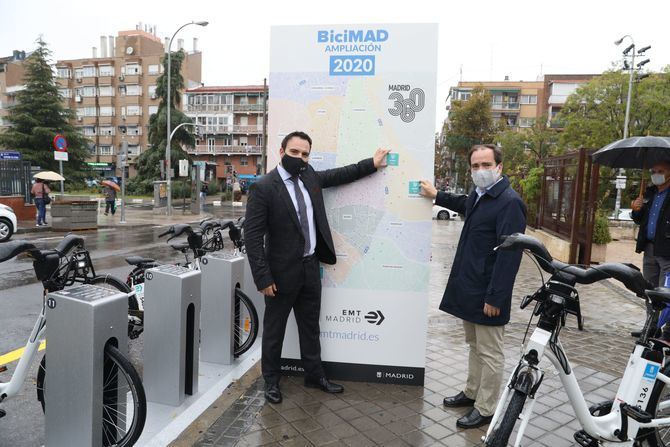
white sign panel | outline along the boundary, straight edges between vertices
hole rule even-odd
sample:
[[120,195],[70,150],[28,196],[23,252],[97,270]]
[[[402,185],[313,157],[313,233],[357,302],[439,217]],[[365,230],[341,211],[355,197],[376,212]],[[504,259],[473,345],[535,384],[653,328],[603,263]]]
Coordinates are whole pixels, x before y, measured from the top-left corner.
[[[419,180],[433,178],[438,27],[432,23],[273,27],[271,39],[268,170],[277,165],[282,137],[294,130],[307,131],[313,141],[310,163],[317,170],[347,165],[372,156],[377,147],[391,148],[386,169],[352,184],[324,190],[325,203],[336,249],[337,262],[334,266],[322,265],[322,301],[320,322],[322,357],[328,375],[333,378],[423,385],[425,364],[431,225],[431,202],[419,196]],[[282,357],[282,369],[286,372],[301,372],[297,330],[292,317],[286,335]]]
[[68,152],[56,151],[54,151],[54,159],[57,161],[68,161]]
[[189,164],[188,160],[183,159],[185,160],[179,160],[179,176],[182,177],[187,177],[188,175],[188,164]]

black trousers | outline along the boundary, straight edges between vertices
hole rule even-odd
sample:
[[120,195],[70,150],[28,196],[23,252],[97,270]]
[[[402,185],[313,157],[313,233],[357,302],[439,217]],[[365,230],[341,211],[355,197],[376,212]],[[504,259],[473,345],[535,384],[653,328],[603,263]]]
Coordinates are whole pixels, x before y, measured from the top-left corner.
[[306,377],[317,379],[325,376],[321,363],[320,332],[319,321],[321,298],[321,284],[318,258],[313,256],[298,266],[301,270],[296,284],[288,290],[278,290],[274,297],[265,297],[265,308],[262,343],[262,373],[266,383],[279,383],[281,375],[281,354],[287,322],[290,312],[293,308],[296,319],[299,336],[301,358]]

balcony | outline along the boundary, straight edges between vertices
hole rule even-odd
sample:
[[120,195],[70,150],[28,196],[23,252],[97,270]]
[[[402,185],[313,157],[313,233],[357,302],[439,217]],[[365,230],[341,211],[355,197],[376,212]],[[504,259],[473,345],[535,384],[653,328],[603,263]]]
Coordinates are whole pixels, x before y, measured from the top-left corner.
[[555,129],[562,129],[565,127],[565,123],[564,120],[561,120],[555,118],[550,121],[550,128]]
[[233,128],[234,126],[233,132],[236,133],[241,133],[252,134],[261,133],[263,132],[263,128],[262,124],[255,124],[251,125],[234,125]]
[[219,145],[209,146],[205,144],[198,146],[185,148],[189,154],[202,155],[210,154],[211,155],[261,155],[262,147],[260,146],[227,146]]
[[234,104],[233,107],[233,111],[238,112],[263,112],[263,104]]
[[204,113],[227,112],[232,112],[233,108],[232,104],[187,104],[185,110],[188,113]]
[[519,110],[520,107],[519,102],[492,102],[492,109],[497,110]]
[[200,132],[207,134],[224,134],[233,132],[233,125],[227,124],[229,125],[208,125],[199,128]]

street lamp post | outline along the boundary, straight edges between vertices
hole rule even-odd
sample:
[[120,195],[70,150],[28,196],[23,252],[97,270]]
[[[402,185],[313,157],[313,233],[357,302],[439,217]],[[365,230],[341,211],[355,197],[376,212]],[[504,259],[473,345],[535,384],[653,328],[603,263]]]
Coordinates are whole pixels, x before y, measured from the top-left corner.
[[[196,127],[204,127],[206,126],[200,124],[194,123],[184,122],[175,127],[169,135],[167,143],[169,147],[170,146],[172,137],[173,137],[176,132],[180,127],[190,125]],[[168,207],[170,207],[171,203],[171,191],[169,187],[168,188]],[[168,215],[172,215],[172,211],[170,208],[168,211]],[[185,201],[184,203],[184,211],[185,209]],[[168,185],[170,184],[169,182]]]
[[[625,35],[614,42],[618,47],[626,38],[630,39],[631,43],[623,52],[624,58],[624,68],[629,68],[629,79],[623,133],[623,140],[628,137],[630,117],[631,98],[633,85],[633,80],[635,69],[636,46],[633,38],[629,35]],[[617,183],[617,192],[615,204],[614,216],[618,219],[620,210],[622,190]],[[625,181],[625,173],[624,169],[619,169],[618,178],[622,177]],[[649,46],[643,48],[638,52],[640,55],[650,48]],[[625,58],[630,57],[631,61],[629,67]],[[648,60],[638,64],[638,69],[647,62]]]
[[166,167],[165,171],[166,175],[167,193],[167,214],[168,216],[172,215],[171,174],[171,147],[170,142],[172,134],[171,133],[171,109],[172,105],[171,90],[171,47],[173,39],[180,30],[189,25],[208,26],[208,21],[201,21],[197,22],[193,21],[183,25],[177,29],[170,39],[167,50],[168,57],[167,72],[167,130],[166,135],[169,136],[166,148],[165,160]]

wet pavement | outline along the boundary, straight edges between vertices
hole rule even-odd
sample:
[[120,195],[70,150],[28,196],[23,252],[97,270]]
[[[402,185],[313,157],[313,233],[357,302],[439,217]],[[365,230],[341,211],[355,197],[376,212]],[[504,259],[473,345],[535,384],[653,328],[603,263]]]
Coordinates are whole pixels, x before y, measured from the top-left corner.
[[[446,283],[462,224],[458,221],[440,221],[433,224],[428,344],[426,348],[426,382],[424,387],[348,382],[342,382],[346,391],[338,396],[303,387],[300,377],[287,377],[282,380],[283,403],[278,405],[264,404],[263,383],[256,367],[240,382],[248,385],[233,385],[227,392],[227,397],[212,407],[171,445],[178,446],[194,445],[203,446],[373,446],[415,446],[442,445],[451,447],[480,445],[484,429],[464,430],[456,429],[456,420],[466,413],[468,409],[445,409],[442,404],[443,397],[460,392],[465,386],[468,349],[465,344],[461,321],[437,310]],[[613,282],[603,282],[579,287],[585,331],[578,331],[575,317],[569,316],[567,325],[561,332],[562,343],[589,404],[612,399],[634,343],[628,332],[640,328],[645,314],[642,302]],[[549,364],[545,360],[546,375],[538,394],[534,418],[527,429],[525,445],[560,447],[576,445],[572,434],[580,428],[559,379]],[[532,309],[521,310],[517,307],[521,297],[536,290],[541,284],[540,274],[532,262],[524,256],[515,288],[511,323],[506,327],[505,348],[506,357],[505,380],[517,362],[521,345]],[[626,258],[626,253],[615,253],[620,257]]]

